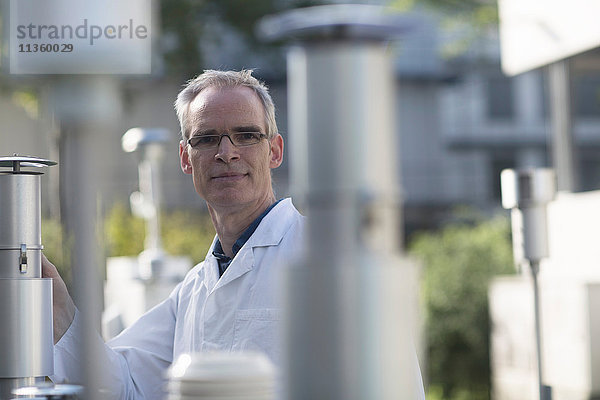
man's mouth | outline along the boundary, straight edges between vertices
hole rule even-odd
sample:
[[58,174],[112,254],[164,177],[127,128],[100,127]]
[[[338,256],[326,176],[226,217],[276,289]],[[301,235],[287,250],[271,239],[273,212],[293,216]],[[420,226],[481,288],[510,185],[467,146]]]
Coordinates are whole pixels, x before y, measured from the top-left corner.
[[230,172],[221,174],[218,175],[213,177],[212,179],[216,181],[227,182],[233,182],[239,180],[240,180],[246,176],[246,174]]

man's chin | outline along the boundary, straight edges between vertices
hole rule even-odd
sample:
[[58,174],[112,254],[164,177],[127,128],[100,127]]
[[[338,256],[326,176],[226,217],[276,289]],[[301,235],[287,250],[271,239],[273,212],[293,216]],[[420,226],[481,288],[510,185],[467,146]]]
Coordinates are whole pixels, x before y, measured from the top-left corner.
[[226,189],[223,190],[217,195],[206,198],[207,203],[214,208],[223,208],[240,207],[245,205],[249,201],[243,194],[238,191],[231,191]]

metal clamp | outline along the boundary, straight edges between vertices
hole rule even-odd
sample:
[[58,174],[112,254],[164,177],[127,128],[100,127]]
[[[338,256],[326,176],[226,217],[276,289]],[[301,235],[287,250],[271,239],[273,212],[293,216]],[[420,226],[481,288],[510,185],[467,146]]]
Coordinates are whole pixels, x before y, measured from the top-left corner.
[[19,263],[20,265],[20,273],[24,274],[27,273],[27,248],[26,244],[21,244],[20,249]]

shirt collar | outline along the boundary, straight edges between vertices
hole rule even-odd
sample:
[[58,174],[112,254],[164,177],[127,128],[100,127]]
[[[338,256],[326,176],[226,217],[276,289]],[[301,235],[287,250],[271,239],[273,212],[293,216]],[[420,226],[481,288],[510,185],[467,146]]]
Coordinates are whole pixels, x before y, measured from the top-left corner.
[[256,230],[262,220],[282,199],[280,199],[274,203],[270,206],[254,220],[236,241],[232,247],[233,258],[228,258],[225,254],[220,241],[217,237],[217,239],[212,252],[215,257],[221,262],[227,262],[231,261]]

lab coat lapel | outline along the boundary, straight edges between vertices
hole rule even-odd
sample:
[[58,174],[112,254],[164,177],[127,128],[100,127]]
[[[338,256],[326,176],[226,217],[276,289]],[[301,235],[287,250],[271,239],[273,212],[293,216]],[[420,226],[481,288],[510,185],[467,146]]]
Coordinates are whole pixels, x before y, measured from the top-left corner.
[[214,289],[217,284],[219,280],[219,276],[218,263],[216,257],[212,255],[210,251],[205,260],[204,265],[204,283],[209,293]]
[[221,278],[217,283],[215,290],[223,286],[240,277],[250,271],[251,271],[254,265],[254,258],[252,248],[248,246],[243,246],[238,253],[225,272]]
[[210,269],[211,274],[213,270],[217,279],[216,286],[208,286],[209,291],[215,290],[225,285],[242,276],[253,269],[254,265],[254,248],[259,247],[277,246],[290,226],[291,222],[289,218],[290,213],[296,212],[289,198],[283,200],[268,213],[261,222],[254,233],[240,250],[221,278],[222,279],[218,279],[218,269],[217,262],[211,252],[208,253],[214,262],[215,267]]

